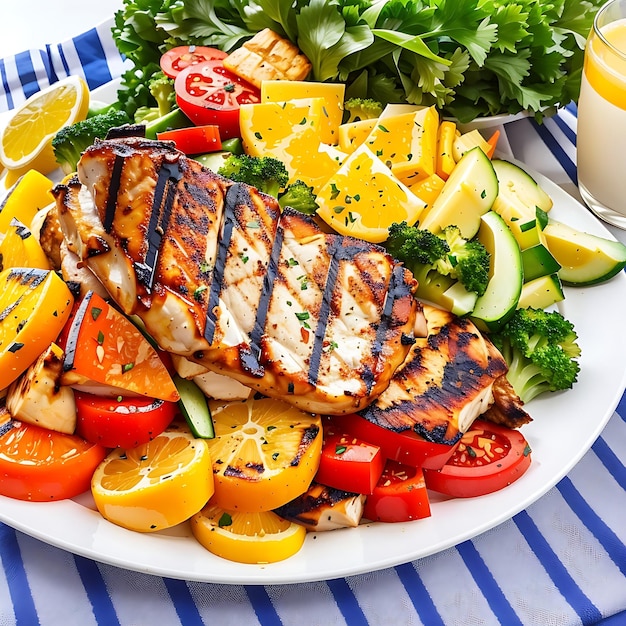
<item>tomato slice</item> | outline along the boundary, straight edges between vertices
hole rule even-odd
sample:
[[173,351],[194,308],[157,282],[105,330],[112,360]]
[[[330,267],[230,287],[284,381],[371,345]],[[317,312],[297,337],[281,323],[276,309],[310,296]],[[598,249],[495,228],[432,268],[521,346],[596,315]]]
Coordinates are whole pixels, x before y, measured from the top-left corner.
[[315,481],[327,486],[352,493],[371,494],[383,471],[385,460],[379,447],[347,434],[332,431],[332,422],[329,420],[324,423],[324,442]]
[[165,131],[161,133],[157,133],[157,139],[165,141],[170,141],[174,142],[176,148],[188,155],[194,155],[220,151],[222,148],[219,127],[215,125],[203,125],[198,126]]
[[220,60],[226,57],[227,53],[216,48],[192,45],[185,45],[172,48],[165,52],[161,57],[160,62],[160,66],[163,72],[170,78],[175,78],[184,69],[190,66],[209,60]]
[[366,500],[363,516],[371,521],[390,522],[401,522],[425,518],[431,515],[430,505],[422,468],[405,465],[392,460],[387,460],[382,474],[372,494]]
[[13,420],[0,426],[0,494],[21,500],[38,501],[59,500],[74,497],[89,490],[92,475],[96,467],[105,457],[107,450],[103,446],[89,442],[76,435],[70,435],[50,430],[34,425]]
[[336,428],[380,447],[385,458],[416,467],[426,467],[434,469],[438,469],[443,466],[453,453],[459,442],[453,444],[433,442],[428,441],[413,431],[405,431],[399,432],[382,427],[357,414],[349,414],[347,415],[335,416],[331,418]]
[[457,497],[472,497],[494,492],[510,484],[522,476],[531,464],[531,450],[527,441],[519,431],[482,420],[476,420],[471,429],[462,437],[458,447],[447,463],[439,471],[425,470],[424,473],[427,487],[434,491]]
[[89,441],[100,444],[108,448],[120,447],[125,449],[132,448],[152,440],[167,428],[177,413],[177,403],[141,397],[123,398],[125,397],[114,398],[79,392],[75,392],[77,419],[76,433]]
[[240,136],[239,121],[240,105],[259,103],[261,98],[260,90],[225,68],[221,60],[211,60],[188,66],[175,77],[175,88],[177,104],[186,116],[197,125],[216,124],[220,129],[220,135],[223,139]]

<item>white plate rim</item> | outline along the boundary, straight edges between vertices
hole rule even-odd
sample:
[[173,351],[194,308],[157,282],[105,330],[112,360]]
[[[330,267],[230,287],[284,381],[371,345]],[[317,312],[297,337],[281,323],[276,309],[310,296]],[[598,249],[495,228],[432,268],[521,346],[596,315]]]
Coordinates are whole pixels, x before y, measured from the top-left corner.
[[[185,580],[227,584],[289,584],[324,580],[365,573],[398,565],[429,556],[470,539],[506,521],[535,502],[555,485],[577,464],[600,434],[616,408],[626,386],[626,333],[622,330],[621,313],[626,307],[626,273],[621,273],[604,285],[581,288],[566,288],[566,299],[559,309],[576,324],[583,352],[579,381],[571,391],[544,396],[530,403],[528,408],[535,420],[522,429],[533,450],[533,462],[528,472],[515,483],[503,490],[480,498],[448,500],[434,498],[431,518],[400,524],[366,524],[358,528],[308,534],[303,549],[296,555],[282,562],[265,565],[249,565],[230,562],[210,554],[191,535],[188,523],[154,534],[135,533],[109,523],[97,513],[89,494],[61,502],[29,503],[0,496],[0,521],[44,542],[100,562],[135,571]],[[525,166],[527,170],[555,200],[551,216],[579,228],[614,240],[612,235],[587,209],[549,179]],[[596,320],[599,310],[603,316],[601,325]]]

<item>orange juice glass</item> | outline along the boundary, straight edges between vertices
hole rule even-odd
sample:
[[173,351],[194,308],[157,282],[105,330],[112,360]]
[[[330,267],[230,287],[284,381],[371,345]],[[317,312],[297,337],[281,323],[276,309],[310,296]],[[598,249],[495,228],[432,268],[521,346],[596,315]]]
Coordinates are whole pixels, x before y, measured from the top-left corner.
[[599,9],[586,44],[584,64],[578,108],[577,157],[579,190],[584,201],[596,215],[610,224],[626,229],[626,0],[611,0]]

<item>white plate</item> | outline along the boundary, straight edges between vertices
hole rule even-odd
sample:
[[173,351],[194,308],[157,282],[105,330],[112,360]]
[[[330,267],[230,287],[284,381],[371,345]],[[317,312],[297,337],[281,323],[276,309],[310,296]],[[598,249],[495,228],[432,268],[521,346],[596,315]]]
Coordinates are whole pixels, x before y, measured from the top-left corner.
[[[431,518],[402,524],[371,524],[324,533],[309,534],[301,551],[289,560],[264,566],[238,564],[213,556],[194,539],[186,523],[169,530],[153,534],[140,534],[125,530],[106,521],[96,512],[89,493],[73,500],[45,503],[28,503],[0,496],[0,520],[34,537],[77,554],[127,569],[181,579],[232,584],[283,584],[337,578],[397,565],[444,550],[496,526],[530,505],[557,483],[581,458],[599,435],[618,403],[626,385],[626,337],[623,320],[626,309],[626,274],[622,272],[609,283],[589,288],[566,289],[566,298],[559,310],[576,325],[582,350],[580,380],[572,390],[539,398],[527,406],[535,421],[522,429],[533,449],[533,463],[525,475],[506,489],[480,498],[433,501]],[[549,180],[537,173],[532,173],[554,199],[553,218],[602,236],[612,237],[607,229],[580,204]]]

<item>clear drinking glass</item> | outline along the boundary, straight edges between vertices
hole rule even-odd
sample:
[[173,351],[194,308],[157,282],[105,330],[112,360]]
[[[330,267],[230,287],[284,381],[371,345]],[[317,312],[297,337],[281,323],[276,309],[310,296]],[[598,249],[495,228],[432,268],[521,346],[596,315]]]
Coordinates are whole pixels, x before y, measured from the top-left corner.
[[597,216],[615,226],[626,229],[626,0],[611,0],[599,9],[586,44],[581,89],[578,105],[577,157],[579,190],[584,201]]

